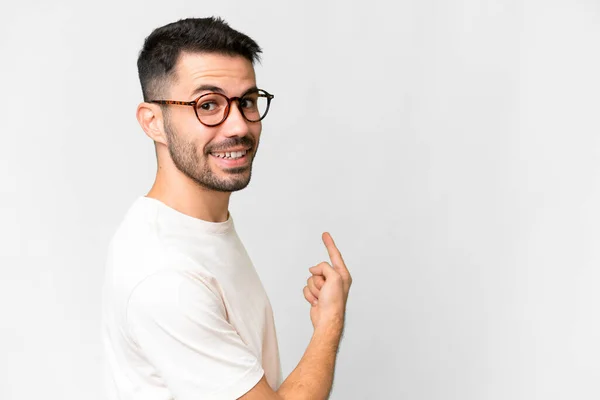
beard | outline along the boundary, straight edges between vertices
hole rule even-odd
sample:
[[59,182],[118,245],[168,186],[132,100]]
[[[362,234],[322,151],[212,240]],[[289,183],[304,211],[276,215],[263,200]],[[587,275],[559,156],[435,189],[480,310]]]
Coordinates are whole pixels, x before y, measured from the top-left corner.
[[220,144],[220,148],[225,148],[242,145],[247,147],[252,146],[252,153],[247,153],[247,157],[252,156],[251,160],[247,166],[220,170],[221,174],[216,173],[210,166],[209,157],[211,157],[208,152],[200,158],[196,145],[191,141],[187,141],[181,138],[173,128],[165,115],[164,126],[168,141],[168,150],[172,160],[177,169],[200,186],[207,189],[220,192],[232,192],[241,190],[248,186],[251,178],[252,163],[258,148],[258,141],[255,146],[253,138],[248,135],[241,137],[233,137],[228,141]]

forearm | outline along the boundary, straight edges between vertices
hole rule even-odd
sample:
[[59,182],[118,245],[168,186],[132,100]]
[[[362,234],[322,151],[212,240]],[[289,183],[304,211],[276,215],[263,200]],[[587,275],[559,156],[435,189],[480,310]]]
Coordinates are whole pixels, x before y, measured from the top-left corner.
[[283,383],[277,392],[280,397],[285,400],[327,400],[332,387],[336,357],[343,330],[343,319],[339,320],[325,327],[319,327],[315,330],[311,340],[302,358],[297,366]]

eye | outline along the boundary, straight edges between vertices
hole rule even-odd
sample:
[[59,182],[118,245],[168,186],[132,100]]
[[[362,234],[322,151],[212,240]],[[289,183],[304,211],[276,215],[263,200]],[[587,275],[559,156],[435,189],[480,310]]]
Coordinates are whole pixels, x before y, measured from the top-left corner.
[[240,100],[240,105],[241,107],[246,109],[250,109],[255,107],[255,100],[251,98],[243,98],[241,99]]
[[212,101],[207,101],[200,104],[198,108],[203,111],[214,111],[218,106],[218,104],[216,102]]

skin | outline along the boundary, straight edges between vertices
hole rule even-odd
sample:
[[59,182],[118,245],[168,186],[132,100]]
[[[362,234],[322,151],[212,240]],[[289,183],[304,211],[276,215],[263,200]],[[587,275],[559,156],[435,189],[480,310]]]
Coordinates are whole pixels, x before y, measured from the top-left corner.
[[304,289],[304,297],[311,305],[310,315],[314,330],[311,340],[297,367],[289,375],[276,392],[271,389],[264,376],[255,387],[238,400],[324,400],[328,398],[332,387],[336,358],[344,326],[346,304],[350,288],[352,284],[352,279],[340,252],[329,233],[325,232],[322,236],[323,242],[327,249],[331,262],[322,262],[309,269],[311,275]]
[[[229,216],[228,209],[231,192],[243,189],[250,183],[252,164],[257,152],[262,126],[260,122],[249,122],[245,120],[236,106],[232,106],[228,118],[221,124],[215,127],[204,126],[198,120],[192,107],[182,106],[167,106],[166,113],[159,105],[145,102],[137,107],[137,118],[144,131],[156,144],[158,167],[155,182],[147,195],[189,216],[212,222],[225,222]],[[328,398],[332,385],[336,357],[344,326],[346,303],[352,279],[343,259],[330,234],[326,232],[321,237],[327,249],[331,262],[322,262],[308,269],[311,274],[303,291],[306,300],[311,304],[310,315],[314,330],[311,340],[300,362],[275,393],[264,378],[239,400],[324,399]],[[240,96],[257,85],[252,63],[243,57],[201,53],[183,53],[179,58],[175,68],[175,77],[162,94],[163,99],[186,101],[191,101],[204,92],[195,91],[202,85],[217,86],[227,97]],[[247,156],[249,162],[243,167],[225,167],[210,155],[211,151],[227,149],[239,145],[252,146]]]
[[[166,114],[158,104],[142,103],[137,108],[137,119],[148,136],[156,143],[158,168],[155,181],[147,196],[161,201],[173,208],[188,215],[211,222],[225,222],[228,217],[228,208],[231,192],[245,188],[250,181],[253,160],[258,148],[262,126],[260,122],[249,122],[245,120],[236,106],[232,106],[228,118],[218,127],[206,127],[199,122],[192,107],[182,106],[167,106]],[[251,62],[242,57],[232,57],[214,54],[195,54],[183,53],[175,66],[176,77],[163,95],[167,99],[190,101],[206,91],[194,93],[195,89],[205,84],[217,86],[229,97],[242,95],[247,89],[256,86],[255,74]],[[231,169],[222,167],[214,157],[209,155],[210,151],[230,148],[239,145],[253,146],[248,156],[250,162],[247,167]]]

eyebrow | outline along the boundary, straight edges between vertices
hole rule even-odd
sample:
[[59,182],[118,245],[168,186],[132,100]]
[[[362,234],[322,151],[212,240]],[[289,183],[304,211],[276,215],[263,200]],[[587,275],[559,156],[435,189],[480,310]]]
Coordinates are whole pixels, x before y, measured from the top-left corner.
[[204,84],[198,87],[192,92],[190,96],[194,96],[204,91],[215,92],[219,93],[224,94],[224,93],[223,89],[217,86]]
[[[197,88],[191,93],[190,97],[194,97],[205,91],[210,92],[216,92],[218,93],[225,94],[224,90],[218,86],[206,84],[202,85]],[[243,94],[239,97],[242,97],[250,92],[258,90],[257,86],[252,86],[243,92]]]

